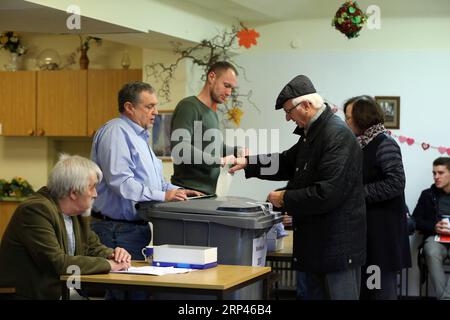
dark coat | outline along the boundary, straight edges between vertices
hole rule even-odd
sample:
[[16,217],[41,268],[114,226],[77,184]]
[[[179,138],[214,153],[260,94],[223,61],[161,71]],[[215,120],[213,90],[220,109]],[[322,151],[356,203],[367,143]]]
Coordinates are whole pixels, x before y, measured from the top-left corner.
[[98,237],[89,227],[89,217],[72,216],[73,228],[75,240],[75,256],[69,256],[67,234],[62,211],[55,200],[50,196],[48,189],[44,187],[21,204],[16,210],[5,232],[0,245],[0,287],[15,287],[17,298],[26,299],[59,299],[61,295],[61,287],[60,276],[68,273],[68,266],[79,266],[81,274],[109,273],[110,265],[106,259],[114,251],[101,244]]
[[420,196],[417,204],[414,210],[413,214],[416,224],[416,229],[424,235],[423,240],[430,236],[436,235],[435,226],[442,218],[438,213],[439,212],[438,201],[439,196],[442,191],[441,191],[433,184],[429,189],[423,190]]
[[[269,180],[289,180],[284,197],[285,209],[293,218],[294,233],[293,254],[293,268],[303,271],[326,273],[347,270],[364,264],[366,249],[366,228],[365,205],[362,180],[362,151],[352,132],[342,120],[331,112],[328,106],[316,121],[312,123],[306,136],[303,129],[297,128],[295,132],[301,136],[295,145],[283,153],[249,158],[249,164],[246,169],[246,177],[257,177]],[[278,163],[278,171],[267,176],[261,169]],[[270,156],[271,164],[263,165],[266,156]]]
[[392,138],[385,134],[380,134],[363,148],[363,180],[365,191],[367,214],[367,265],[377,265],[384,271],[397,271],[411,266],[411,259],[407,223],[406,209],[404,196],[405,178],[400,148]]

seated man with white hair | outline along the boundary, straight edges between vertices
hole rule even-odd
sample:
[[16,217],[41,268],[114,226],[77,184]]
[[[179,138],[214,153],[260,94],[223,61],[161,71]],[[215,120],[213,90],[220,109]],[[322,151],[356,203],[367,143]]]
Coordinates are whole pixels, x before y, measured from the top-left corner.
[[14,287],[16,291],[14,298],[21,299],[59,299],[61,295],[60,275],[73,273],[73,270],[79,270],[80,274],[106,273],[124,269],[130,267],[131,255],[125,250],[118,247],[114,249],[108,248],[100,243],[98,236],[90,229],[89,218],[84,216],[90,212],[93,201],[97,195],[96,188],[97,183],[102,179],[102,173],[98,166],[90,160],[76,155],[72,156],[63,154],[50,173],[47,186],[42,188],[18,206],[5,232],[0,245],[0,287]]

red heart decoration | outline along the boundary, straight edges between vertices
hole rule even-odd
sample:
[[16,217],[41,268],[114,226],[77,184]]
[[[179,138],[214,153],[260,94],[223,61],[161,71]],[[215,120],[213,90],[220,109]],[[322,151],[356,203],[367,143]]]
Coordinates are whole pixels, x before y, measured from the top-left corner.
[[450,148],[447,149],[447,153],[450,157]]
[[408,145],[410,145],[414,144],[415,140],[412,138],[408,138],[406,142],[407,142]]
[[447,148],[445,147],[439,147],[438,150],[441,154],[443,154],[447,152]]
[[405,143],[403,142],[407,141],[408,138],[404,136],[400,136],[399,139],[400,143]]
[[426,143],[422,143],[421,145],[424,151],[425,150],[426,150],[430,148],[430,145]]

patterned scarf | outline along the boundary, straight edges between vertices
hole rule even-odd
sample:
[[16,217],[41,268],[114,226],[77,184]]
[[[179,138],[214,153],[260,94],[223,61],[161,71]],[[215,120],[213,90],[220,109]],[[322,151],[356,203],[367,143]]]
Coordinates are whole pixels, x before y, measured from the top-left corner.
[[375,138],[380,134],[384,133],[388,132],[387,131],[383,124],[379,123],[370,127],[361,135],[357,137],[358,142],[360,145],[362,149],[367,145]]

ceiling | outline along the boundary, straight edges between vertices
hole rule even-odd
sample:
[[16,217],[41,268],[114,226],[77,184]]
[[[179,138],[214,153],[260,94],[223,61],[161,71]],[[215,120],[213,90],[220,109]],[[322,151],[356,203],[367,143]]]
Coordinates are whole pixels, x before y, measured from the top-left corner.
[[[20,32],[33,32],[59,34],[63,34],[72,33],[66,26],[66,21],[69,16],[67,12],[43,6],[20,0],[0,0],[0,30],[14,30]],[[84,33],[108,33],[135,32],[135,30],[93,19],[81,17],[81,23]]]
[[[345,2],[344,0],[176,0],[181,3],[187,1],[198,6],[232,17],[244,22],[258,24],[269,23],[287,20],[329,18],[330,20],[339,6]],[[444,0],[359,0],[357,1],[361,8],[365,9],[370,5],[378,5],[381,10],[381,15],[385,17],[395,17],[399,18],[414,17],[439,17],[450,16],[450,0]]]
[[[76,34],[80,32],[76,30],[69,30],[66,26],[66,21],[69,16],[67,12],[39,5],[21,0],[0,0],[0,31],[12,30],[23,33],[68,34]],[[179,42],[185,45],[191,44],[190,42],[163,34],[150,31],[147,33],[98,20],[81,16],[81,24],[84,34],[101,37],[103,39],[140,47],[158,49],[167,49],[172,47],[172,42]]]
[[[330,19],[344,0],[152,0],[180,8],[190,8],[192,12],[206,14],[210,13],[210,16],[222,15],[231,21],[236,20],[244,22],[248,25],[258,25],[290,20],[313,19],[325,18]],[[14,30],[20,32],[30,32],[60,34],[69,34],[77,33],[67,29],[65,22],[68,16],[67,12],[39,5],[22,0],[0,0],[0,30]],[[179,42],[183,44],[192,44],[183,40],[159,33],[150,31],[146,33],[90,18],[82,17],[81,22],[83,29],[83,33],[101,37],[105,39],[146,48],[166,49],[172,47],[172,42]],[[399,18],[416,17],[450,17],[450,0],[358,0],[359,5],[364,9],[373,3],[381,8],[381,17],[395,17]]]

